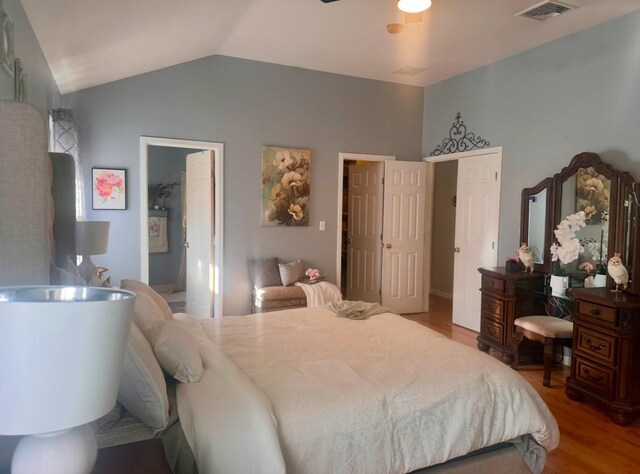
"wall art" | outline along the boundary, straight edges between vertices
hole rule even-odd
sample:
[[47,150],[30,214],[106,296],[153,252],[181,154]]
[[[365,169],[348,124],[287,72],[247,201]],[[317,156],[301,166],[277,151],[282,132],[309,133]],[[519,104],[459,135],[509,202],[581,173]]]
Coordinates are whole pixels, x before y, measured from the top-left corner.
[[263,146],[262,151],[262,226],[309,226],[310,192],[310,164],[311,150]]
[[92,209],[97,210],[122,210],[126,209],[126,169],[96,168],[92,168]]

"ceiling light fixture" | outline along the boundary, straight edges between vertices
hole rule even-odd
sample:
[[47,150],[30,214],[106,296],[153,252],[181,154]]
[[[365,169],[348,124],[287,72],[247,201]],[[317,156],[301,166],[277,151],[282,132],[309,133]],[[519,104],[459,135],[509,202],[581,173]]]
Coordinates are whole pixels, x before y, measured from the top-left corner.
[[431,7],[433,1],[429,0],[398,0],[397,4],[397,8],[406,13],[419,13],[424,11]]

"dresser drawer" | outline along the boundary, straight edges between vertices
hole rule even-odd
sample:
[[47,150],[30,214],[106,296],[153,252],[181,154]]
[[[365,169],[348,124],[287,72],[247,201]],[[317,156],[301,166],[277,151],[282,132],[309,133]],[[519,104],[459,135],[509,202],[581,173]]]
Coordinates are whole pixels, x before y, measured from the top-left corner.
[[614,392],[614,370],[600,366],[583,359],[579,356],[575,356],[576,364],[576,370],[575,379],[591,387],[603,395],[609,397],[613,396]]
[[599,361],[609,366],[614,366],[615,362],[617,346],[617,338],[599,332],[579,326],[576,326],[576,352],[582,354],[591,359]]
[[482,306],[483,316],[486,317],[491,318],[499,322],[503,322],[504,306],[504,301],[483,294],[482,299]]
[[614,327],[617,326],[617,311],[616,309],[581,301],[579,303],[579,313],[584,316],[601,324]]
[[481,317],[481,334],[487,338],[492,340],[499,344],[503,344],[503,325],[491,319],[485,317]]
[[489,289],[501,293],[505,293],[505,280],[484,275],[482,277],[482,289]]

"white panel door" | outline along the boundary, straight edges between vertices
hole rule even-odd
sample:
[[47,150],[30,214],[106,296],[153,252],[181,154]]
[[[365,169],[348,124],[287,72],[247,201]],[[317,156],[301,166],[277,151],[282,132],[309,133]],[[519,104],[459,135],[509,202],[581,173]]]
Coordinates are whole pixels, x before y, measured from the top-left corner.
[[383,186],[382,179],[385,165],[381,162],[368,163],[349,166],[348,197],[347,269],[346,300],[360,300],[370,302],[380,302],[382,263],[382,250],[381,245],[383,214]]
[[213,152],[209,150],[186,155],[186,220],[187,224],[186,291],[186,311],[196,317],[207,318],[212,316],[213,290],[213,273],[212,269],[213,245],[212,167],[213,163]]
[[497,245],[499,229],[499,212],[501,157],[498,151],[490,154],[474,156],[458,160],[457,208],[456,212],[455,249],[442,249],[442,251],[454,251],[453,323],[480,332],[481,296],[479,289],[481,285],[481,276],[478,271],[478,267],[497,266]]
[[427,170],[426,163],[412,162],[386,161],[385,166],[384,201],[382,304],[394,309],[402,314],[421,312],[423,303],[424,235],[425,229],[426,178]]

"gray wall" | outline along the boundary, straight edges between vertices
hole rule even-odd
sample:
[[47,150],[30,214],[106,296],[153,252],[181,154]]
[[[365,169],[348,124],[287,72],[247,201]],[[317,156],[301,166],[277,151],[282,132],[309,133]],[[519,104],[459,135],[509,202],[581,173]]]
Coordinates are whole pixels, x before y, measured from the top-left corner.
[[[177,186],[171,191],[171,196],[165,199],[165,208],[169,211],[167,226],[169,246],[168,252],[149,254],[149,281],[150,285],[172,284],[177,282],[183,251],[182,224],[182,186]],[[148,150],[148,179],[149,187],[159,184],[181,183],[181,174],[186,171],[186,156],[197,150],[169,147],[150,146]]]
[[432,292],[441,296],[452,296],[453,290],[453,277],[454,255],[453,250],[455,243],[455,221],[456,209],[453,205],[452,200],[457,191],[457,181],[458,161],[448,161],[446,162],[436,163],[434,179],[433,226],[431,257],[431,284]]
[[[15,56],[22,60],[23,66],[28,74],[27,84],[28,88],[28,101],[37,107],[42,113],[46,117],[50,108],[59,106],[60,96],[57,86],[53,80],[50,70],[19,0],[4,0],[4,8],[13,22],[14,28]],[[14,78],[9,76],[4,70],[0,68],[0,100],[14,100]]]
[[584,151],[599,152],[605,161],[640,178],[640,15],[636,12],[425,89],[423,137],[423,151],[426,156],[447,136],[455,115],[459,110],[470,130],[491,141],[491,146],[503,146],[503,165],[499,250],[499,264],[512,255],[519,244],[520,195],[522,188],[532,186],[565,166],[575,154]]
[[[86,90],[65,97],[66,105],[73,109],[82,128],[81,149],[89,170],[92,166],[123,167],[128,168],[128,211],[89,211],[89,219],[103,218],[112,221],[109,255],[95,259],[109,268],[114,284],[124,277],[135,278],[140,276],[139,136],[144,135],[225,142],[225,224],[224,296],[225,314],[248,313],[250,288],[246,259],[276,256],[286,261],[301,258],[317,267],[333,281],[335,277],[338,153],[347,152],[396,155],[400,160],[417,160],[421,158],[423,88],[400,85],[220,56],[213,56]],[[277,145],[312,149],[311,225],[307,228],[268,228],[260,226],[261,151],[262,145]],[[319,220],[326,220],[326,232],[318,231]]]

